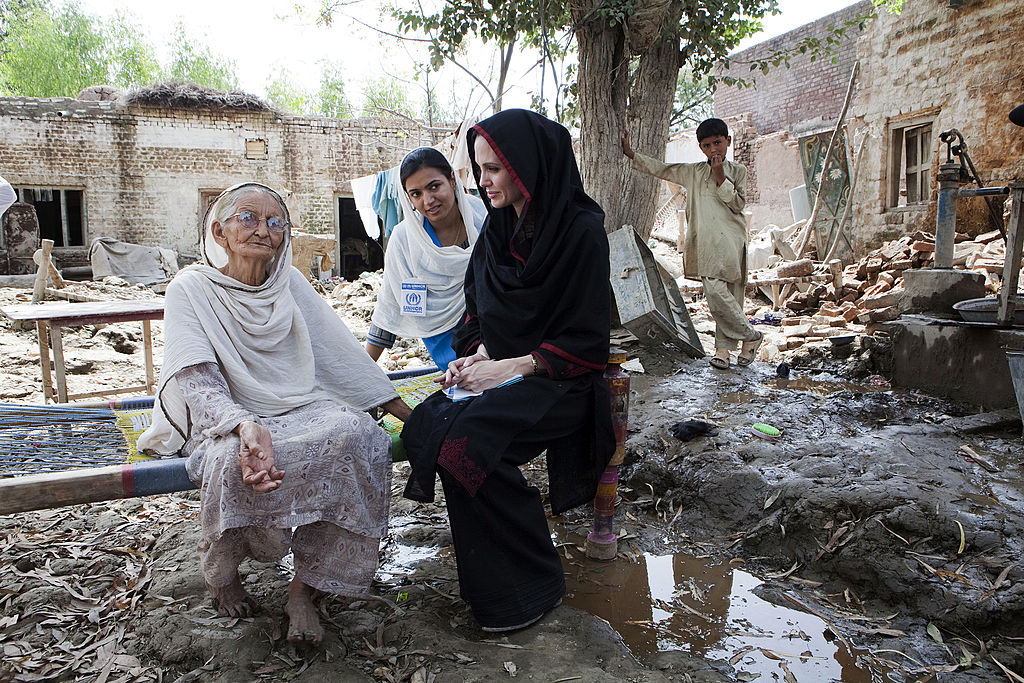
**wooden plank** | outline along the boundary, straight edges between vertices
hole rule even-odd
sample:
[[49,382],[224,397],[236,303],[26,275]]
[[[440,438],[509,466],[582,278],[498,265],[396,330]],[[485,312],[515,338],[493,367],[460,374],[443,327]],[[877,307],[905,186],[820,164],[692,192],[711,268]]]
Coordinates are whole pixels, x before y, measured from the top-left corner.
[[54,368],[56,375],[57,397],[57,402],[62,403],[68,403],[65,366],[62,343],[62,327],[53,323],[49,327],[50,344],[52,351],[54,364]]
[[84,503],[123,498],[122,465],[103,467],[0,479],[0,514],[7,514]]
[[1024,184],[1011,184],[1013,200],[1010,222],[1006,237],[1006,252],[1003,270],[1001,290],[998,299],[997,323],[1002,326],[1012,325],[1016,312],[1017,291],[1018,287],[1022,262],[1022,247],[1024,247],[1024,192]]
[[155,377],[152,339],[151,322],[147,320],[142,321],[143,329],[143,338],[146,376],[146,389],[149,394],[154,393],[154,387],[156,383]]
[[42,379],[44,399],[44,404],[48,401],[52,400],[54,395],[50,365],[50,351],[48,341],[47,323],[37,320],[36,325],[40,355],[39,355]]
[[74,469],[65,471],[0,479],[0,514],[10,514],[40,509],[189,490],[195,487],[186,474],[185,458],[173,457],[107,467]]
[[108,301],[98,302],[67,302],[34,304],[21,304],[3,307],[0,311],[13,320],[35,320],[58,321],[67,326],[116,322],[134,321],[148,319],[163,319],[164,299]]
[[128,387],[112,388],[89,392],[72,394],[67,394],[67,400],[72,401],[87,398],[93,398],[103,396],[142,392],[153,393],[146,384]]

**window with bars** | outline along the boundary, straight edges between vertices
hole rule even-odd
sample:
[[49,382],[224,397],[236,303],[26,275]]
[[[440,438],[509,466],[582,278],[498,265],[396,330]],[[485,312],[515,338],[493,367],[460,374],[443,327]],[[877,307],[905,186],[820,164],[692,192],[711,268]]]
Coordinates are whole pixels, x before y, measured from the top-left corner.
[[889,172],[889,187],[888,206],[891,208],[925,206],[931,199],[932,121],[915,123],[891,128],[891,162]]

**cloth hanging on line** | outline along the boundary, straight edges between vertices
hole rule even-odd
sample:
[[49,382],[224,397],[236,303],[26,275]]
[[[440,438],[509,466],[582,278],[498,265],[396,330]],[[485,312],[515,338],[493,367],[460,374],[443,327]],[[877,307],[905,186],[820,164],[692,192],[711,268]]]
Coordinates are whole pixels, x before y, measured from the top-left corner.
[[404,218],[399,197],[402,193],[398,167],[394,167],[378,173],[375,189],[372,198],[372,205],[377,215],[384,222],[384,236],[389,238],[395,226]]

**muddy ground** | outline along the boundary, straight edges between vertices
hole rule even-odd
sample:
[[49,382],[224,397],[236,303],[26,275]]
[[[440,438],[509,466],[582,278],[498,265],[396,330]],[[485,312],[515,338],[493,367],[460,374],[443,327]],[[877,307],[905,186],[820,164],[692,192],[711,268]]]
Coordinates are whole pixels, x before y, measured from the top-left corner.
[[[514,678],[538,681],[926,681],[1020,680],[1024,667],[1024,502],[1020,424],[1005,420],[981,431],[966,418],[973,409],[885,386],[886,338],[866,336],[845,349],[813,344],[790,356],[723,372],[673,351],[625,344],[645,370],[632,375],[629,435],[615,526],[620,533],[619,556],[609,564],[586,560],[583,546],[591,512],[585,508],[550,521],[570,586],[565,602],[532,628],[498,638],[479,630],[461,599],[441,495],[433,506],[401,499],[406,465],[395,465],[391,527],[372,598],[323,600],[326,642],[319,650],[297,650],[286,642],[283,607],[289,565],[243,564],[247,586],[264,608],[251,619],[218,618],[206,595],[196,559],[198,495],[185,493],[0,517],[0,680],[172,681],[333,680],[489,681]],[[71,391],[143,381],[138,323],[66,331]],[[41,403],[36,334],[1,320],[0,400]],[[324,291],[358,336],[364,334],[376,280],[372,277]],[[145,290],[124,286],[73,285],[82,296],[119,299],[151,295]],[[668,427],[685,418],[713,423],[718,433],[681,442]],[[388,370],[424,364],[422,349],[408,344],[384,360]],[[759,439],[750,430],[754,422],[768,422],[783,432],[778,440]],[[713,344],[700,304],[690,308],[707,348]],[[0,306],[28,298],[26,290],[0,289]],[[543,462],[527,467],[528,477],[544,488]],[[776,374],[779,359],[791,366],[788,380]]]

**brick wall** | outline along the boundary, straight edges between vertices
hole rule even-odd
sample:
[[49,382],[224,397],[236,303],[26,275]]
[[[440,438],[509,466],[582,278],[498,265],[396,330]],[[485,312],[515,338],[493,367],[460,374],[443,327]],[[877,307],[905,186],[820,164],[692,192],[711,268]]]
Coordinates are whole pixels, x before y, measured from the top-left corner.
[[717,70],[715,75],[755,80],[755,87],[719,86],[714,95],[714,110],[717,116],[724,118],[749,113],[753,124],[760,135],[793,128],[801,122],[831,121],[840,113],[851,70],[856,59],[856,38],[860,31],[855,27],[847,28],[847,37],[840,42],[835,64],[829,59],[811,61],[810,55],[798,55],[791,58],[789,69],[782,65],[770,68],[767,74],[750,70],[750,63],[791,47],[807,37],[826,38],[830,26],[842,27],[845,21],[854,19],[857,15],[871,13],[873,5],[869,0],[864,0],[830,15],[742,51],[730,55],[730,68]]
[[[413,147],[436,143],[429,133],[416,127],[399,128],[393,122],[370,119],[341,120],[321,118],[281,117],[273,113],[238,110],[175,110],[69,99],[0,98],[0,173],[15,186],[83,189],[88,240],[105,236],[141,244],[167,246],[187,254],[197,253],[202,191],[218,190],[244,180],[255,180],[284,191],[294,223],[306,231],[333,233],[337,220],[336,196],[352,195],[348,180],[392,167]],[[244,149],[247,137],[267,140],[267,158],[247,160]]]
[[[775,175],[782,166],[799,168],[798,151],[774,165],[764,164],[762,139],[771,131],[787,131],[792,139],[831,128],[841,108],[854,58],[862,65],[847,120],[850,142],[868,134],[854,195],[851,225],[855,255],[861,255],[885,242],[920,229],[934,232],[937,165],[945,159],[945,146],[939,143],[939,132],[955,127],[965,135],[970,153],[986,185],[1001,185],[1024,178],[1024,130],[1007,122],[1007,113],[1024,100],[1024,77],[1019,58],[1019,42],[1024,33],[1024,17],[1019,0],[970,0],[957,10],[940,0],[905,3],[902,14],[892,15],[882,9],[855,41],[844,42],[836,64],[793,59],[793,69],[777,68],[759,77],[755,91],[721,86],[715,94],[715,114],[728,118],[748,114],[759,140],[737,140],[737,155],[748,167],[759,166]],[[894,148],[891,137],[893,127],[920,121],[932,121],[930,202],[909,208],[889,208]],[[735,55],[730,74],[741,75],[739,60],[770,53],[868,8],[868,3],[860,3]],[[770,189],[760,184],[757,168],[748,187],[748,208],[768,216],[770,203],[782,212],[786,204],[781,187]],[[959,203],[957,230],[971,234],[989,230],[984,200],[967,198]],[[782,213],[770,221],[783,223]]]
[[[852,107],[852,114],[869,134],[854,200],[855,216],[855,246],[860,254],[884,241],[920,229],[934,231],[937,164],[945,160],[945,146],[939,143],[939,132],[956,127],[965,136],[970,154],[987,186],[1024,179],[1024,129],[1013,125],[1006,118],[1011,109],[1024,101],[1024,73],[1020,60],[1020,42],[1024,32],[1024,17],[1019,0],[969,0],[964,8],[952,9],[944,2],[907,2],[900,16],[882,13],[857,45],[862,67],[862,83]],[[887,196],[891,150],[890,127],[925,116],[932,119],[931,202],[917,209],[887,209]],[[957,231],[972,233],[988,230],[984,199],[966,199],[959,202]]]

